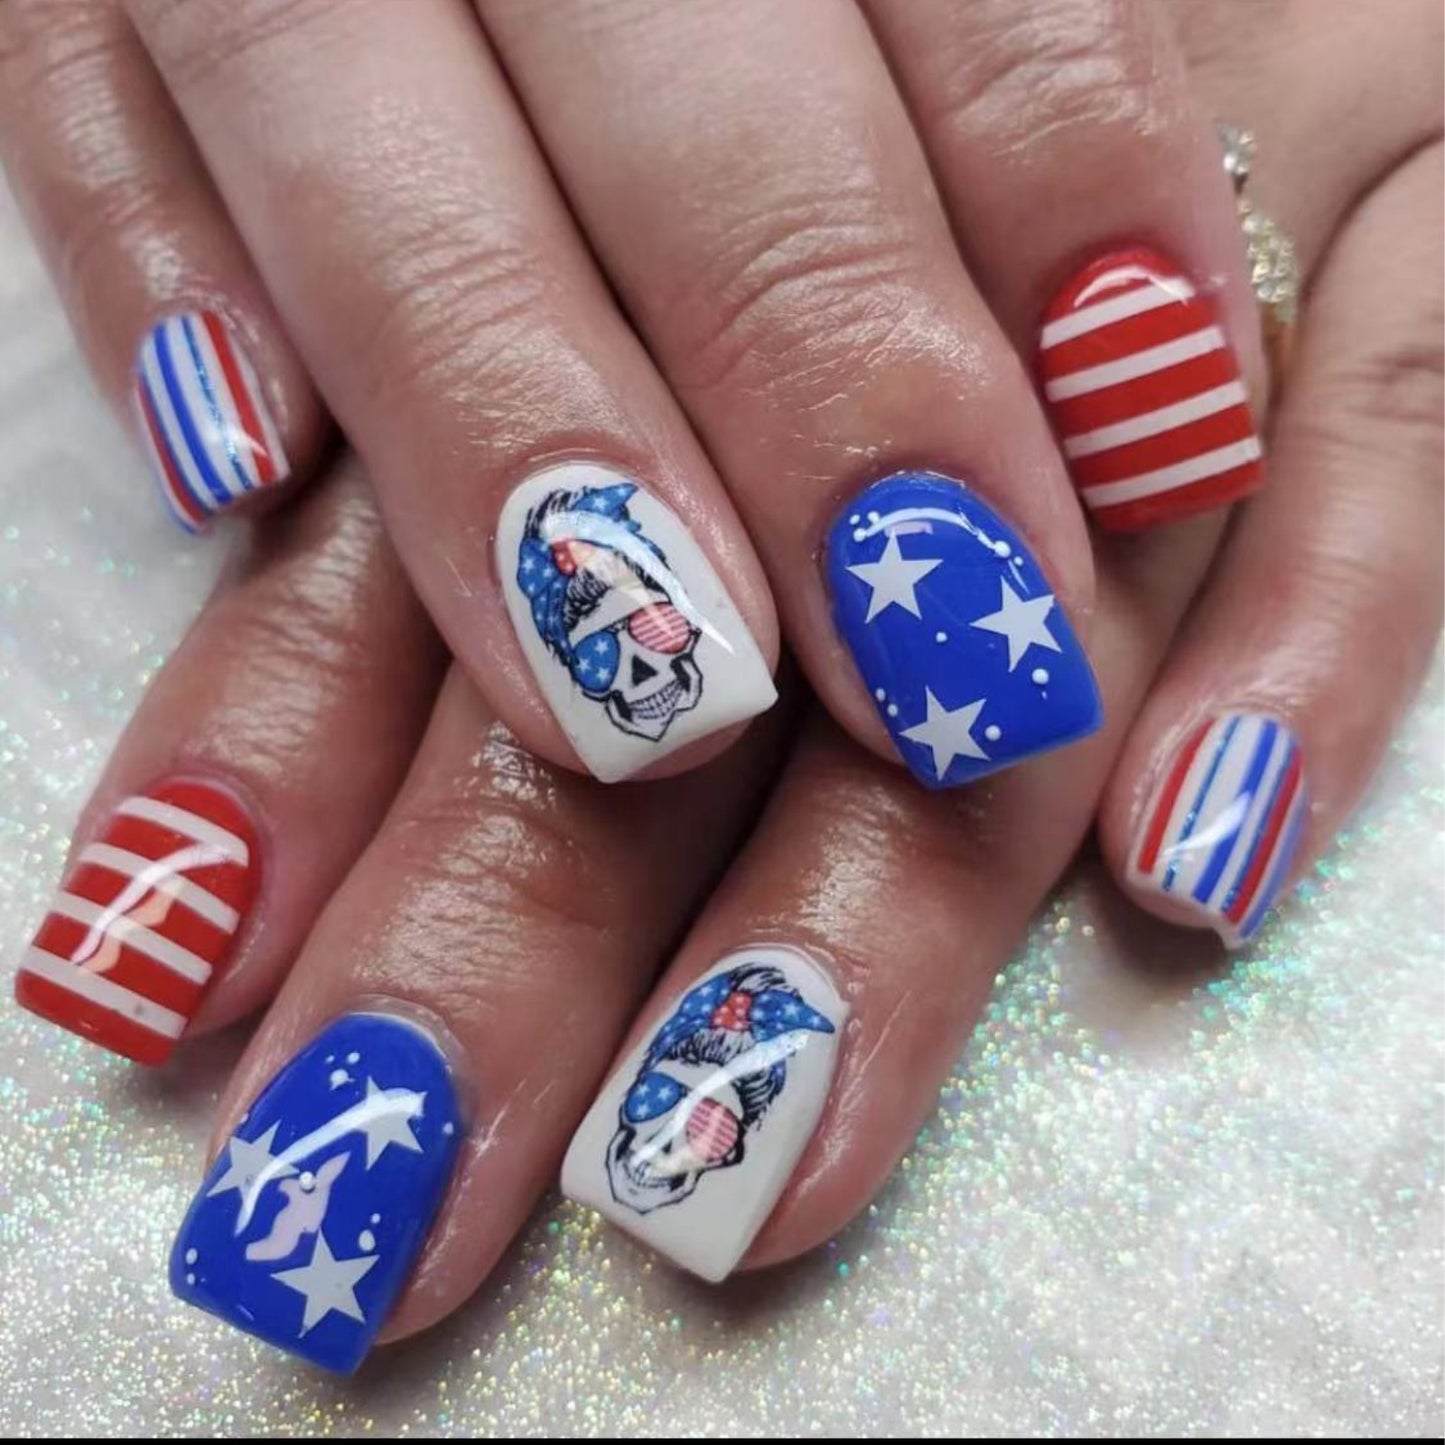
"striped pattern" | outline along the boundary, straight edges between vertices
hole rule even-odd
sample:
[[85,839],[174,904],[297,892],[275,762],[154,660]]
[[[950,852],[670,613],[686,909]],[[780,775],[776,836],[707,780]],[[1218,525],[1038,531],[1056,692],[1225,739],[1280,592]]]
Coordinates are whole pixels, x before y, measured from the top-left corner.
[[680,652],[688,643],[692,635],[692,628],[685,616],[676,608],[669,604],[655,604],[634,611],[628,619],[628,631],[637,643],[654,651],[670,654]]
[[23,960],[15,987],[21,1005],[124,1056],[149,1064],[163,1063],[198,1006],[215,970],[229,954],[255,894],[259,868],[254,829],[245,811],[231,795],[205,782],[167,782],[148,794],[123,800],[95,840],[83,847]]
[[1039,371],[1050,413],[1083,502],[1100,525],[1111,530],[1133,530],[1177,519],[1240,499],[1262,481],[1261,450],[1234,355],[1216,319],[1215,309],[1174,266],[1152,252],[1137,250],[1110,255],[1090,265],[1063,289],[1047,313],[1040,337]]
[[738,1116],[716,1100],[705,1098],[698,1102],[686,1119],[685,1132],[690,1152],[703,1164],[715,1167],[732,1152],[741,1131]]
[[252,491],[283,481],[288,475],[287,461],[252,367],[220,318],[212,312],[192,312],[165,318],[148,333],[140,349],[135,376],[135,401],[141,431],[171,517],[188,533],[200,532],[213,514],[226,510]]
[[1259,713],[1233,713],[1202,722],[1176,754],[1147,809],[1130,871],[1134,882],[1199,911],[1232,947],[1255,934],[1285,881],[1307,814],[1307,797],[1299,744],[1283,723]]

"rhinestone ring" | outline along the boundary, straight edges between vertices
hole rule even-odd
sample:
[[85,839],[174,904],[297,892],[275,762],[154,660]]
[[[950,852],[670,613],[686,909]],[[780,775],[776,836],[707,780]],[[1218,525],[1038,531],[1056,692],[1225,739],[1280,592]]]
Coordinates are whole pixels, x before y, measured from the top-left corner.
[[1237,209],[1245,241],[1251,283],[1260,309],[1263,331],[1274,384],[1277,389],[1286,380],[1292,355],[1301,284],[1299,265],[1295,245],[1287,232],[1251,202],[1244,192],[1256,154],[1256,139],[1249,130],[1221,123],[1217,128],[1224,155],[1224,166],[1234,185]]

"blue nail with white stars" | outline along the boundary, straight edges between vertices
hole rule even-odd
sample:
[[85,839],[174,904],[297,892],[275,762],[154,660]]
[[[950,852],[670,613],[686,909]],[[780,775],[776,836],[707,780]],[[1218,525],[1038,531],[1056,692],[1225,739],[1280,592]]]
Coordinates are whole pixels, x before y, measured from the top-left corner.
[[331,1371],[350,1374],[360,1365],[415,1262],[448,1187],[463,1129],[447,1059],[430,1035],[411,1019],[380,1013],[353,1013],[335,1021],[274,1077],[229,1138],[193,1202],[171,1252],[170,1281],[174,1294],[255,1336]]
[[929,472],[898,473],[873,484],[841,512],[829,535],[826,566],[835,619],[899,753],[917,779],[932,790],[957,786],[1094,733],[1103,721],[1102,707],[1091,666],[1048,582],[1024,541],[977,494],[956,481]]

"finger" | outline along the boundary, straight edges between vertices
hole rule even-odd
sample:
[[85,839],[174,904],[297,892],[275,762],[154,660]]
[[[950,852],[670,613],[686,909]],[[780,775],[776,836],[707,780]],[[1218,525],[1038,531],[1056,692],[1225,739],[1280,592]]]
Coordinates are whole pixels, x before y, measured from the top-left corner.
[[24,959],[15,987],[19,1003],[96,1043],[146,1064],[163,1063],[183,1031],[199,1034],[234,1020],[270,997],[326,900],[373,832],[409,761],[440,672],[437,643],[387,544],[372,498],[355,462],[316,486],[285,525],[269,521],[241,575],[210,604],[151,687],[81,818],[61,888]]
[[[263,0],[131,0],[131,9],[338,421],[368,463],[399,551],[446,640],[505,722],[531,751],[610,781],[632,775],[685,748],[664,767],[686,767],[724,747],[739,725],[771,705],[775,626],[765,585],[744,533],[684,418],[616,308],[515,108],[473,15],[450,0],[289,5],[281,15]],[[327,86],[313,84],[316,54],[338,58]]]
[[1440,158],[1439,145],[1419,153],[1371,193],[1342,231],[1313,284],[1301,351],[1277,418],[1271,490],[1242,517],[1131,736],[1105,800],[1101,826],[1110,862],[1142,905],[1176,921],[1212,927],[1232,946],[1251,938],[1291,877],[1329,840],[1354,807],[1438,640],[1441,610],[1441,315]]
[[216,514],[244,505],[315,468],[326,434],[321,405],[177,116],[117,0],[12,0],[0,10],[0,155],[39,241],[103,393],[126,412],[155,472],[167,513],[187,532],[201,531]]
[[[974,1024],[993,980],[1017,945],[1030,918],[1084,836],[1120,740],[1209,556],[1211,541],[1186,527],[1160,537],[1157,546],[1101,571],[1093,650],[1110,722],[1087,742],[959,794],[928,795],[823,724],[796,751],[761,821],[641,1013],[615,1070],[572,1142],[563,1169],[563,1191],[692,1271],[715,1281],[739,1264],[764,1265],[801,1253],[835,1233],[879,1188],[919,1128]],[[809,1010],[799,1031],[791,1028],[790,1004]]]
[[[519,1228],[553,1172],[567,1134],[668,939],[729,847],[769,769],[757,734],[709,769],[620,794],[539,764],[495,723],[460,670],[452,670],[411,775],[381,831],[328,908],[230,1085],[218,1121],[219,1154],[178,1236],[172,1258],[172,1285],[181,1297],[328,1369],[354,1370],[389,1315],[389,1335],[411,1332],[446,1314],[472,1292]],[[294,1060],[267,1090],[262,1085],[286,1059]],[[406,1300],[392,1306],[416,1266]]]
[[944,0],[865,0],[929,149],[966,255],[1022,354],[1036,354],[1040,384],[1082,501],[1096,525],[1128,531],[1176,520],[1238,500],[1260,486],[1260,450],[1246,393],[1264,381],[1259,335],[1232,198],[1208,118],[1196,113],[1186,70],[1169,33],[1165,7],[1141,0],[991,0],[960,9]]
[[[826,706],[860,742],[904,761],[928,787],[957,785],[1090,733],[1099,723],[1096,691],[1073,625],[1092,605],[1092,565],[1080,516],[1025,372],[960,261],[915,134],[866,25],[853,7],[822,0],[712,0],[620,6],[480,0],[478,6],[572,202],[652,350],[703,435],[764,558],[791,644]],[[889,542],[878,519],[914,505],[949,511],[977,543],[982,565],[946,566],[904,534]],[[1026,634],[1053,655],[1047,691],[1017,667]],[[1020,563],[1006,582],[997,576],[987,547],[1005,547]],[[949,758],[924,742],[940,726],[966,744]],[[919,608],[947,612],[950,626],[920,631]],[[986,692],[989,703],[970,742],[968,711]],[[706,67],[676,63],[691,54],[708,54]]]

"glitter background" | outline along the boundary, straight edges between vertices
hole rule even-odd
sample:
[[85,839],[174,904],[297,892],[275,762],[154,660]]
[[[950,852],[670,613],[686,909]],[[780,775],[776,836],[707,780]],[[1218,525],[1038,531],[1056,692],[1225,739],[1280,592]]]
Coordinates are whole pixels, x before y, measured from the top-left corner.
[[[165,1250],[197,1177],[209,1115],[239,1043],[229,1038],[156,1075],[125,1066],[0,1002],[0,1430],[7,1434],[396,1434],[1159,1433],[1438,1435],[1442,1408],[1442,679],[1439,664],[1360,814],[1266,938],[1225,973],[1210,949],[1131,918],[1096,867],[1083,864],[1040,918],[908,1159],[871,1210],[825,1250],[779,1273],[713,1290],[669,1273],[580,1211],[550,1201],[486,1287],[450,1321],[422,1339],[382,1353],[349,1386],[321,1377],[171,1301],[164,1282]],[[208,588],[220,549],[183,545],[144,497],[148,479],[92,392],[12,207],[0,191],[0,890],[0,926],[17,956],[58,873],[69,827],[127,714]]]

